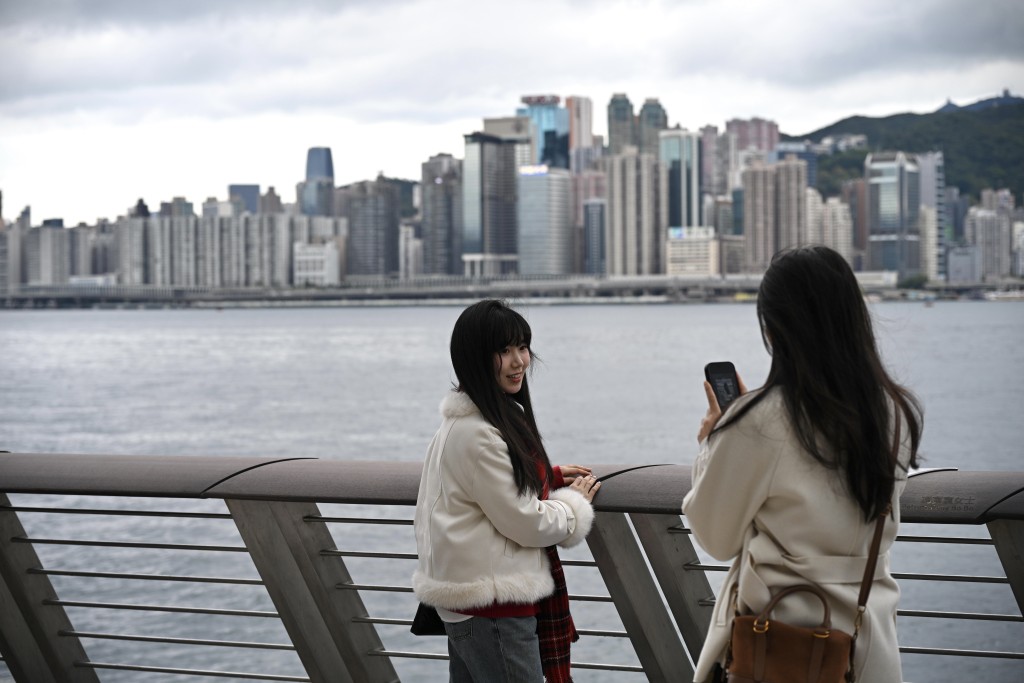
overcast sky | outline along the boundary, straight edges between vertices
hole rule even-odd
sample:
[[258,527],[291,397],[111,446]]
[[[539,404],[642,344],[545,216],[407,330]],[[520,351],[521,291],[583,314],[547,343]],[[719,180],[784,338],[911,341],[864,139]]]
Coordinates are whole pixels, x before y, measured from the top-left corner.
[[606,132],[606,105],[613,92],[625,92],[638,109],[646,97],[660,98],[672,124],[692,129],[754,115],[775,120],[786,134],[807,133],[853,114],[875,116],[937,110],[948,98],[961,105],[1009,91],[1024,96],[1024,17],[1019,0],[894,0],[678,1],[521,0],[515,3],[479,0],[0,0],[0,180],[4,218],[11,220],[30,204],[34,223],[60,216],[69,225],[120,216],[141,197],[152,207],[182,194],[197,206],[210,195],[225,200],[229,183],[273,185],[286,202],[293,202],[309,146],[330,146],[338,185],[385,175],[419,179],[421,162],[440,151],[463,157],[463,135],[480,129],[482,117],[513,115],[522,94],[582,95],[593,99],[596,133]]

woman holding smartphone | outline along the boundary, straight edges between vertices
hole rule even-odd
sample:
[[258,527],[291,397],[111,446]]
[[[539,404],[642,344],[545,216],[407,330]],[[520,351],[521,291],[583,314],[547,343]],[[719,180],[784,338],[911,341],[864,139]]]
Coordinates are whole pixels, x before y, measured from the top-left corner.
[[[899,499],[910,467],[916,466],[921,432],[921,410],[913,395],[889,376],[879,358],[869,313],[851,268],[837,252],[824,247],[807,247],[777,253],[762,281],[756,305],[764,342],[773,359],[765,386],[743,394],[722,413],[709,382],[704,383],[709,406],[698,431],[700,450],[693,466],[693,485],[681,508],[698,542],[714,558],[733,561],[714,608],[712,622],[695,673],[695,682],[711,681],[724,663],[734,613],[758,614],[780,589],[798,584],[815,583],[826,593],[834,627],[853,634],[859,590],[877,517],[886,515],[878,563],[856,647],[854,666],[858,682],[895,683],[902,681],[896,629],[897,585],[889,570],[889,551],[900,521]],[[774,610],[777,620],[810,627],[820,623],[822,606],[816,597],[805,592],[788,595]]]
[[412,587],[421,602],[436,608],[448,634],[450,680],[454,683],[570,681],[569,644],[578,638],[569,613],[568,596],[555,545],[569,547],[584,541],[593,521],[591,502],[600,486],[587,467],[572,465],[552,468],[537,428],[526,377],[532,359],[530,327],[523,317],[499,300],[485,300],[465,308],[455,324],[449,348],[458,386],[441,401],[442,422],[427,451],[414,520],[419,560]]

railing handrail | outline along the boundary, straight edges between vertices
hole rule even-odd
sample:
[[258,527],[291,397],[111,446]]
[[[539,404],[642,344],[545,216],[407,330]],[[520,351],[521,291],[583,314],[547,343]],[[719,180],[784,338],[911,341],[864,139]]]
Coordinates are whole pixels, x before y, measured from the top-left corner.
[[[328,460],[298,457],[286,458],[25,453],[0,453],[0,492],[13,493],[233,499],[356,504],[415,505],[422,464],[415,461]],[[901,498],[902,521],[935,524],[985,524],[999,520],[1024,520],[1024,472],[933,470],[912,475]],[[679,515],[683,498],[691,486],[691,469],[688,465],[668,464],[594,464],[594,474],[606,482],[594,503],[597,511]]]

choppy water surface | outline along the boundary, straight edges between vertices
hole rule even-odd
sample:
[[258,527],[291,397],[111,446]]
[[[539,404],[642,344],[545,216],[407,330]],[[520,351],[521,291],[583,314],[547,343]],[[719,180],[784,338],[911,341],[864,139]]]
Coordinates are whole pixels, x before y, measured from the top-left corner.
[[[299,456],[338,459],[419,460],[437,424],[437,403],[453,381],[446,345],[460,306],[261,310],[11,311],[0,314],[0,449],[22,452]],[[534,328],[534,347],[541,357],[530,380],[538,419],[552,458],[563,463],[690,462],[696,452],[695,433],[703,409],[702,368],[710,360],[733,360],[749,387],[761,383],[769,365],[751,305],[521,306]],[[1024,303],[940,302],[932,306],[907,303],[873,304],[880,346],[893,375],[916,391],[925,406],[924,465],[979,470],[1024,470],[1020,416],[1024,398]],[[200,521],[183,530],[178,522],[104,517],[22,515],[33,536],[171,541],[240,544],[231,521]],[[109,601],[273,609],[260,587],[54,579],[61,596]],[[1012,594],[1001,585],[904,583],[904,609],[1013,612]],[[256,577],[246,556],[134,551],[119,554],[118,570],[142,573]],[[969,551],[932,544],[904,544],[893,557],[896,571],[999,574],[1002,570],[991,547]],[[903,644],[1003,650],[1019,649],[1024,629],[1015,627],[1008,642],[999,642],[992,629],[929,619],[902,619]],[[71,619],[80,630],[196,635],[196,618],[180,615],[70,610]],[[905,678],[918,683],[952,681],[982,672],[988,680],[1019,680],[1021,664],[906,655]],[[296,657],[289,653],[201,647],[187,649],[187,667],[301,674]],[[181,651],[90,639],[85,642],[92,660],[182,664]],[[411,530],[403,527],[335,528],[339,548],[413,546]],[[285,643],[276,620],[223,618],[218,637]],[[586,639],[574,651],[574,660],[635,662],[627,642]],[[411,566],[399,562],[368,564],[348,562],[357,581],[407,583]],[[39,547],[47,566],[97,569],[88,548]],[[383,626],[380,632],[390,648],[440,651],[442,639],[416,639]],[[573,609],[588,627],[616,627],[612,607],[583,603]],[[409,617],[410,598],[391,594],[367,598],[371,612]],[[434,662],[398,662],[403,680],[437,680],[446,677]],[[569,568],[571,592],[603,593],[596,570]],[[159,681],[160,675],[102,672],[103,681]],[[581,681],[637,680],[581,670]],[[187,509],[224,511],[216,501],[189,501]],[[50,502],[95,507],[98,502],[63,498]],[[409,510],[368,510],[366,514],[409,515]],[[157,509],[169,509],[168,501],[133,501]],[[956,529],[949,534],[982,535],[984,530]]]

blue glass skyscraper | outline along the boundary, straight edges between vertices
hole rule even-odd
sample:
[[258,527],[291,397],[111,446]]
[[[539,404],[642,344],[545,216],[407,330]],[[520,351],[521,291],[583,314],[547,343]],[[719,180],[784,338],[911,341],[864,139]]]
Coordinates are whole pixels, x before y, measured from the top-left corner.
[[306,172],[306,180],[298,185],[298,197],[301,213],[305,215],[318,216],[327,216],[333,213],[334,174],[332,157],[330,148],[324,147],[309,148],[307,155]]
[[516,115],[528,117],[532,120],[535,149],[537,153],[534,163],[569,169],[569,132],[570,126],[569,111],[560,106],[560,97],[556,95],[542,95],[540,96],[525,96],[520,99],[527,106],[517,109]]

